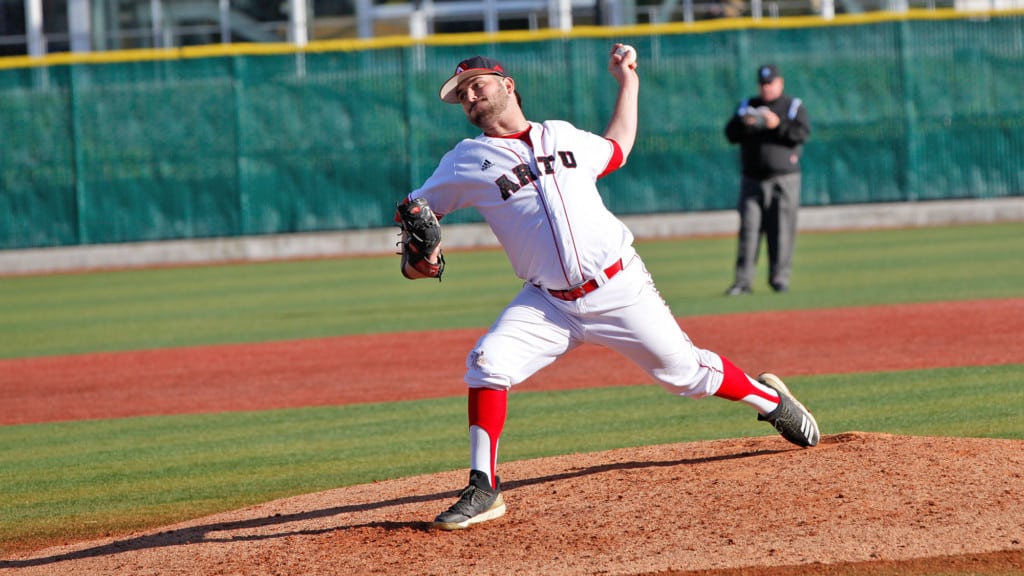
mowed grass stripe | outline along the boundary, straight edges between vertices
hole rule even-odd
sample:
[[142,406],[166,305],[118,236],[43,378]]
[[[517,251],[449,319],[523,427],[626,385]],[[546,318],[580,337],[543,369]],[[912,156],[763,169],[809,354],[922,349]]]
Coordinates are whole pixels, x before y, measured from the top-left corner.
[[[404,280],[394,256],[116,271],[0,278],[0,299],[5,305],[0,318],[0,358],[11,358],[279,340],[400,331],[488,326],[521,286],[502,251],[451,252],[443,282]],[[803,234],[799,237],[791,293],[776,296],[767,289],[763,264],[753,297],[723,298],[722,293],[731,282],[735,247],[734,238],[698,238],[641,242],[637,246],[664,297],[679,316],[953,300],[1021,297],[1024,293],[1024,223],[933,228]]]

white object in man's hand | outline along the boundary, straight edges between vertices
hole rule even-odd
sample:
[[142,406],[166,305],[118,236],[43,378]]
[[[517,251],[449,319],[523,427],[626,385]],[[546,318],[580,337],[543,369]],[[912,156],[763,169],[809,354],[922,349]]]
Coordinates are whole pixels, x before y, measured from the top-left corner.
[[624,45],[619,46],[615,51],[615,54],[621,56],[623,61],[629,65],[630,69],[635,69],[636,67],[637,51],[630,45]]

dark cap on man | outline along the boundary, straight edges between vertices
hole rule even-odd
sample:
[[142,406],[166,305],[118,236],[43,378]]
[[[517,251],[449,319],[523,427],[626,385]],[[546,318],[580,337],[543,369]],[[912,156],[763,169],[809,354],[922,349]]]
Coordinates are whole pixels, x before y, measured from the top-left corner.
[[456,89],[461,82],[480,75],[493,74],[502,77],[509,77],[504,67],[499,61],[484,56],[475,56],[462,61],[458,64],[453,74],[441,87],[439,96],[441,100],[447,103],[458,104]]
[[782,76],[776,66],[771,64],[759,66],[757,74],[759,84],[767,84]]

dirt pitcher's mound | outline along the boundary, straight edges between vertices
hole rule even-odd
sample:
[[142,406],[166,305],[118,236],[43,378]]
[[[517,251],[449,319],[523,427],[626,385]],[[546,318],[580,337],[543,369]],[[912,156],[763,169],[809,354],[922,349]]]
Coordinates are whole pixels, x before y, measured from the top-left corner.
[[466,479],[465,470],[382,482],[286,499],[130,536],[48,549],[0,563],[22,574],[143,574],[180,575],[264,574],[501,575],[681,574],[713,570],[715,574],[845,574],[918,573],[954,567],[985,574],[1019,573],[1024,567],[1024,441],[932,438],[848,433],[825,437],[817,449],[797,449],[775,436],[678,444],[506,463],[501,466],[508,512],[503,518],[455,533],[430,530],[429,519],[452,502]]

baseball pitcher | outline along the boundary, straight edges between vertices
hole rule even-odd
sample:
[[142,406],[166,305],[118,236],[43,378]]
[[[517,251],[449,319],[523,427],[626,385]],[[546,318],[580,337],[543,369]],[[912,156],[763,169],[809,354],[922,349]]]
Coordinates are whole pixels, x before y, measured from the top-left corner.
[[563,121],[532,122],[524,116],[514,78],[500,62],[480,55],[461,61],[439,90],[442,102],[461,106],[468,120],[483,131],[478,137],[463,140],[443,157],[433,175],[399,203],[395,218],[402,228],[401,272],[409,279],[440,278],[444,269],[440,219],[456,210],[475,206],[496,235],[523,287],[468,354],[465,381],[468,387],[469,481],[454,504],[435,518],[434,527],[450,531],[500,517],[507,510],[496,471],[499,441],[506,420],[508,391],[579,345],[590,343],[612,348],[642,368],[671,394],[693,398],[715,396],[748,405],[790,442],[803,447],[816,446],[820,434],[814,418],[777,376],[765,373],[754,379],[717,353],[697,347],[681,329],[634,248],[632,232],[604,205],[595,182],[625,165],[636,139],[640,80],[635,49],[616,43],[609,52],[608,69],[617,86],[617,101],[603,134],[590,133]]

